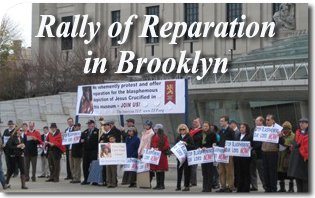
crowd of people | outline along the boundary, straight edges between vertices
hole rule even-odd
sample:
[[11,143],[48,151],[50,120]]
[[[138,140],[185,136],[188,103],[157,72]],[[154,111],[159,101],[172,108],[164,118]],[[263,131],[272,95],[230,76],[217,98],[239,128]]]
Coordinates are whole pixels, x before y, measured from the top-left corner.
[[[168,159],[171,154],[169,140],[162,124],[154,124],[149,119],[143,123],[143,130],[139,138],[134,118],[127,119],[125,127],[118,129],[113,121],[106,121],[100,118],[100,129],[97,128],[94,120],[88,120],[87,129],[82,132],[79,143],[66,146],[62,145],[62,134],[81,130],[81,123],[74,123],[73,118],[68,118],[67,123],[69,127],[61,132],[55,122],[49,126],[44,126],[42,133],[35,129],[35,122],[24,123],[19,127],[12,121],[8,121],[8,128],[1,133],[0,144],[0,154],[4,153],[7,171],[5,176],[2,169],[2,156],[0,156],[0,180],[4,190],[10,187],[10,178],[20,176],[22,189],[27,189],[26,182],[31,181],[36,182],[37,159],[41,159],[41,168],[42,174],[37,178],[47,178],[46,182],[59,182],[60,172],[60,162],[62,155],[66,154],[66,170],[67,174],[65,180],[69,180],[73,184],[106,186],[110,188],[118,187],[117,170],[117,165],[105,165],[100,172],[102,176],[102,183],[92,182],[88,180],[90,174],[92,162],[98,159],[98,143],[126,143],[127,158],[142,158],[145,149],[154,149],[162,152],[158,165],[150,164],[149,183],[156,177],[156,186],[151,189],[160,190],[165,189],[165,174],[169,169]],[[308,119],[300,118],[298,128],[294,133],[291,123],[286,120],[282,125],[282,130],[278,132],[279,143],[262,142],[253,140],[253,136],[256,126],[267,126],[272,127],[278,125],[273,115],[269,114],[265,117],[260,116],[255,119],[255,126],[251,129],[248,123],[239,123],[234,120],[230,120],[228,116],[222,116],[219,121],[220,127],[198,118],[193,120],[191,129],[185,124],[180,124],[177,129],[178,134],[175,143],[181,141],[186,146],[187,150],[204,149],[216,146],[225,147],[225,141],[249,141],[251,145],[251,157],[236,157],[230,156],[228,163],[201,163],[202,178],[202,192],[211,192],[213,188],[218,192],[243,192],[258,191],[258,174],[265,192],[294,192],[294,185],[298,192],[308,192]],[[197,187],[197,175],[198,165],[189,166],[187,160],[181,164],[177,159],[177,180],[176,191],[188,191],[193,187]],[[121,185],[127,185],[131,188],[137,187],[137,172],[124,171]],[[285,180],[289,180],[289,189],[286,190]],[[83,171],[83,182],[81,178],[81,171]],[[184,175],[184,184],[182,187],[182,179]]]

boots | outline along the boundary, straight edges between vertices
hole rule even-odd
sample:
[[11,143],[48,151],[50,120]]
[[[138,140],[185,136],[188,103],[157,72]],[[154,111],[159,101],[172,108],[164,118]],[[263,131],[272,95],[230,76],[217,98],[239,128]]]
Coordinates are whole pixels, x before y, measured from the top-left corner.
[[284,180],[280,180],[279,182],[280,188],[277,192],[286,192],[285,185],[285,184]]
[[164,180],[165,182],[165,172],[161,172],[160,188],[162,189],[165,189]]
[[290,180],[289,184],[289,188],[288,192],[294,192],[294,185],[293,180]]
[[21,188],[24,189],[28,189],[28,187],[26,187],[25,182],[26,184],[26,179],[25,175],[22,175],[20,176],[21,180],[21,184],[22,184]]
[[156,187],[152,188],[156,190],[162,189],[161,188],[161,172],[156,172],[156,179],[157,183]]

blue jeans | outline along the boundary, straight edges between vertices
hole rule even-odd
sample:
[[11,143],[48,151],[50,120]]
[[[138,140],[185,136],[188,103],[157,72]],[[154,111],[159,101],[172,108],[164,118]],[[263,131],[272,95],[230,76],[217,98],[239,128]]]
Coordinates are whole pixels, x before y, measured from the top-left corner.
[[4,188],[5,183],[5,179],[4,174],[2,168],[2,154],[0,154],[0,182]]

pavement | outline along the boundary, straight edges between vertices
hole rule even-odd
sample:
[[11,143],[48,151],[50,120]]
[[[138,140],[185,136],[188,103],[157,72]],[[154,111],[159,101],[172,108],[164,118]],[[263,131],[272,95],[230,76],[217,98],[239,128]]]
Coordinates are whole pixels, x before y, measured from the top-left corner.
[[[28,190],[22,190],[21,187],[20,177],[12,178],[10,182],[12,188],[3,191],[8,194],[15,193],[73,193],[77,194],[88,193],[124,193],[128,194],[133,193],[176,193],[180,194],[187,193],[201,193],[202,189],[202,180],[201,169],[198,165],[197,176],[198,180],[197,182],[197,186],[191,187],[189,192],[175,191],[176,187],[176,164],[175,159],[171,157],[169,161],[169,170],[166,174],[165,185],[166,189],[162,190],[158,190],[138,188],[128,188],[128,185],[121,185],[122,175],[122,171],[118,170],[118,187],[114,188],[108,188],[104,186],[83,185],[79,184],[73,184],[69,183],[69,180],[64,180],[66,173],[66,167],[65,158],[63,157],[61,161],[61,167],[60,182],[58,183],[45,182],[46,178],[36,178],[36,182],[31,181],[26,183]],[[38,158],[37,167],[37,177],[41,174],[40,158]],[[262,186],[260,180],[258,185],[259,189],[258,193],[263,191]],[[155,179],[152,180],[152,186],[156,185]],[[3,161],[4,171],[6,171],[4,160]],[[212,194],[217,194],[219,193],[212,192]],[[183,186],[183,180],[182,183]]]

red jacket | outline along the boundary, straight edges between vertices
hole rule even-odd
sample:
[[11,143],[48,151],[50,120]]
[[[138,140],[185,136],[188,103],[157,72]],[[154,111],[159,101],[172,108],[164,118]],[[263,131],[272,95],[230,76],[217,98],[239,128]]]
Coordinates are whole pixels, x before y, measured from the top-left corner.
[[[166,153],[166,152],[170,147],[167,136],[165,134],[164,137],[164,145],[162,149],[161,150],[159,149],[161,151],[161,155],[159,163],[159,165],[155,165],[151,164],[150,167],[151,170],[156,171],[168,171],[168,159]],[[158,135],[156,134],[152,137],[151,144],[151,148],[158,148],[159,140],[160,139]]]
[[54,146],[55,146],[60,149],[63,154],[66,150],[66,148],[63,144],[62,146],[62,136],[60,132],[58,131],[57,130],[55,134],[54,137],[52,133],[49,133],[47,137],[47,141],[54,144]]
[[296,132],[295,141],[300,145],[299,147],[299,151],[301,155],[305,161],[308,160],[308,144],[309,146],[308,137],[308,133],[304,134],[302,134],[299,128]]
[[30,136],[34,138],[38,141],[38,144],[42,144],[42,142],[41,135],[39,131],[35,130],[32,132],[31,133],[28,129],[26,133],[25,131],[26,138],[27,136],[31,137]]

